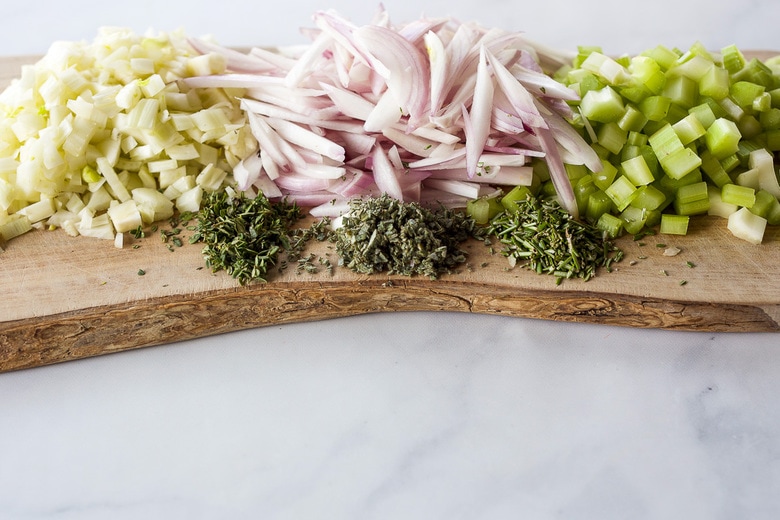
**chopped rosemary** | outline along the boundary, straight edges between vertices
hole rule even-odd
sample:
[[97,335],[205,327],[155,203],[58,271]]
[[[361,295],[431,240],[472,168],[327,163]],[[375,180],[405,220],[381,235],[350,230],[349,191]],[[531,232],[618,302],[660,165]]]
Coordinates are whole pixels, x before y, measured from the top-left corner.
[[517,210],[501,213],[490,222],[487,229],[489,233],[496,236],[503,245],[503,255],[540,274],[549,274],[555,276],[557,284],[566,279],[576,277],[588,280],[594,276],[599,267],[610,269],[612,263],[623,259],[623,252],[610,241],[606,239],[601,231],[594,226],[574,218],[555,201],[528,197],[524,200],[517,201]]
[[130,231],[130,233],[134,238],[138,239],[143,238],[145,237],[145,233],[142,227],[142,226],[139,225],[136,229]]
[[467,254],[457,246],[470,237],[482,238],[482,228],[478,227],[473,219],[464,213],[446,209],[431,210],[413,202],[402,202],[386,195],[373,198],[353,199],[350,203],[350,211],[342,218],[342,225],[334,233],[335,248],[344,266],[358,273],[367,274],[387,271],[391,274],[414,275],[424,275],[434,279],[451,270],[456,265],[465,262]]

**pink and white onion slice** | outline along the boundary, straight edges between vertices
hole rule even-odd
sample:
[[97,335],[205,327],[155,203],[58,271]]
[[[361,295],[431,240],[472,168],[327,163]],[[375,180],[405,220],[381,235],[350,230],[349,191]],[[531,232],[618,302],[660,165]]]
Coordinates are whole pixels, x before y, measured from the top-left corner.
[[568,102],[578,99],[576,93],[543,73],[540,61],[557,62],[563,55],[530,42],[519,34],[449,19],[422,19],[396,26],[382,6],[369,24],[357,25],[332,11],[317,11],[313,17],[315,27],[301,31],[312,39],[309,45],[275,49],[252,49],[247,55],[200,40],[192,40],[198,52],[222,54],[228,64],[230,73],[184,80],[191,87],[245,88],[241,104],[261,152],[240,162],[234,175],[238,189],[257,189],[318,207],[318,214],[325,214],[329,195],[340,212],[349,198],[386,193],[395,198],[457,207],[500,186],[531,183],[532,174],[528,158],[544,158],[562,205],[576,215],[576,203],[564,163],[583,164],[595,172],[601,169],[600,159],[569,121],[572,115]]

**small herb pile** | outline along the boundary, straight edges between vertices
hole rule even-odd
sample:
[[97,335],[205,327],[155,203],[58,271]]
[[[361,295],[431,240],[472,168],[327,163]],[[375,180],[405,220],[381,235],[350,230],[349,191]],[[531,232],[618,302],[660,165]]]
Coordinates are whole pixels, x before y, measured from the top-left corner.
[[333,239],[342,264],[355,272],[369,274],[386,271],[391,274],[414,275],[424,275],[434,279],[466,261],[466,253],[457,246],[470,237],[481,237],[484,229],[476,225],[474,219],[463,213],[445,209],[431,210],[413,202],[402,202],[386,195],[378,197],[353,199],[350,203],[350,211],[342,219],[342,224],[335,232]]
[[496,236],[503,245],[503,255],[540,274],[549,274],[555,276],[559,284],[565,279],[578,277],[587,281],[595,275],[598,268],[603,267],[610,269],[612,263],[622,260],[623,252],[610,241],[605,239],[603,232],[591,224],[575,219],[554,200],[540,199],[530,196],[525,199],[517,201],[516,211],[505,211],[493,218],[487,227],[487,232],[492,236]]
[[293,230],[293,224],[302,218],[302,211],[298,206],[284,202],[271,202],[261,194],[253,198],[248,198],[242,194],[234,195],[225,191],[211,193],[205,197],[198,215],[197,229],[190,239],[191,243],[201,242],[205,244],[203,254],[207,265],[213,272],[224,270],[243,286],[252,281],[265,282],[267,273],[277,264],[280,253],[286,252],[288,256],[299,256],[312,232],[305,230]]

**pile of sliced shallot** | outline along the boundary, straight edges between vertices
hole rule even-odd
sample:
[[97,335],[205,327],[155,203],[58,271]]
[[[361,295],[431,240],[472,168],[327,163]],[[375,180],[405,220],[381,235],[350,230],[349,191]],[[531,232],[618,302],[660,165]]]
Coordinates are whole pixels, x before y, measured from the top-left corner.
[[393,25],[383,8],[369,24],[358,26],[333,12],[317,12],[313,18],[316,27],[305,30],[312,43],[288,48],[254,48],[244,53],[201,39],[191,39],[192,46],[200,53],[219,53],[226,58],[229,73],[181,80],[193,87],[241,88],[244,93],[241,103],[259,147],[233,170],[239,190],[261,191],[271,199],[284,197],[310,209],[314,216],[336,216],[345,211],[351,198],[385,193],[400,200],[462,208],[468,200],[495,193],[498,187],[531,184],[530,158],[544,157],[561,204],[576,216],[576,202],[563,164],[584,164],[594,172],[602,169],[598,156],[571,125],[572,113],[566,101],[577,99],[576,93],[553,80],[540,66],[541,50],[519,34],[449,19],[421,19],[399,26]]

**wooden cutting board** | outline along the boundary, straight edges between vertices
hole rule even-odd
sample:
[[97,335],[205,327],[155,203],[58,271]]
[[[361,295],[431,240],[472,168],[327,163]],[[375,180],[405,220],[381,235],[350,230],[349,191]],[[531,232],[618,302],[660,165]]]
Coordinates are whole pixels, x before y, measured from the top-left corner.
[[[553,277],[518,268],[510,269],[506,258],[478,241],[466,243],[470,261],[459,270],[436,280],[420,277],[358,275],[338,266],[333,272],[299,273],[294,266],[272,276],[268,283],[242,286],[223,272],[213,273],[205,266],[200,245],[185,244],[170,249],[157,232],[119,249],[110,241],[68,236],[62,231],[32,231],[6,244],[0,260],[0,372],[26,368],[267,325],[320,320],[367,313],[399,311],[446,311],[479,313],[550,320],[693,331],[780,332],[780,228],[768,228],[763,245],[753,245],[731,236],[724,218],[695,217],[687,237],[652,235],[639,242],[628,236],[617,241],[626,256],[611,272],[600,271],[591,281],[568,280],[557,286]],[[0,58],[0,88],[18,75],[19,67],[33,58]],[[309,249],[315,256],[338,261],[331,244],[314,242]],[[681,249],[677,256],[665,256],[663,244]]]

